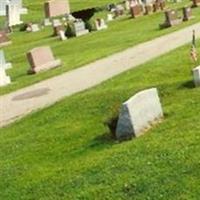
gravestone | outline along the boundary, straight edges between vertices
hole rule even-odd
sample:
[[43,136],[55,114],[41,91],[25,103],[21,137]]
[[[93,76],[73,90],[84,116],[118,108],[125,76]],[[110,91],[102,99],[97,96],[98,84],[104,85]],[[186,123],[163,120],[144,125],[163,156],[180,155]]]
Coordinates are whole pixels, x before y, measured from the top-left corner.
[[6,5],[6,11],[7,23],[8,27],[10,27],[21,24],[22,23],[23,23],[20,19],[20,9],[19,5],[15,4],[8,3],[10,4]]
[[62,23],[59,19],[55,19],[52,21],[53,31],[53,36],[59,36],[59,31],[65,31],[65,29]]
[[6,46],[12,43],[7,36],[6,32],[4,31],[0,31],[0,47]]
[[54,27],[62,25],[62,22],[58,19],[53,19],[52,22],[52,26]]
[[60,30],[58,34],[60,39],[63,41],[67,40],[67,36],[66,38],[65,33],[63,30]]
[[163,0],[156,0],[153,4],[153,12],[156,12],[160,10],[164,10],[165,6],[165,1]]
[[22,7],[22,0],[0,0],[0,16],[6,16],[6,4],[7,6],[10,2],[10,4],[14,4],[18,6],[20,9],[20,14],[25,14],[27,13],[27,9]]
[[137,4],[139,5],[131,6],[131,8],[130,9],[132,17],[135,18],[142,15],[143,14],[141,5]]
[[61,61],[58,59],[59,60],[55,60],[55,59],[52,52],[50,47],[46,46],[42,47],[38,47],[33,49],[27,53],[27,57],[30,64],[31,68],[28,72],[30,74],[38,73],[38,72],[47,70],[52,68],[59,67],[57,66],[61,65]]
[[150,128],[152,124],[157,122],[163,117],[163,113],[157,89],[155,88],[151,88],[153,89],[148,89],[138,93],[131,98],[122,105],[118,121],[117,123],[116,136],[118,140],[123,140],[130,139],[133,137],[139,137],[146,129]]
[[192,9],[189,7],[184,7],[183,10],[183,21],[188,21],[193,18],[195,17],[193,16],[192,15]]
[[70,8],[68,0],[51,0],[47,2],[45,2],[44,6],[45,12],[45,16],[46,18],[50,18],[59,16],[63,15],[70,14]]
[[5,70],[8,69],[12,68],[12,64],[11,63],[7,63],[5,58],[4,51],[2,50],[0,50],[0,68],[4,68]]
[[104,20],[105,19],[98,19],[96,20],[95,21],[95,27],[97,31],[105,29],[107,29],[107,26]]
[[52,24],[52,23],[49,18],[45,18],[43,22],[43,25],[46,26],[51,26]]
[[115,9],[113,11],[115,15],[115,19],[116,18],[123,15],[124,14],[124,10],[125,10],[123,6],[121,5],[116,5]]
[[89,33],[89,29],[88,31],[85,27],[85,23],[81,20],[79,20],[73,23],[73,27],[75,34],[76,37],[84,35]]
[[153,6],[151,4],[147,4],[146,6],[145,4],[145,15],[151,14],[153,11]]
[[178,15],[178,11],[174,10],[169,10],[165,12],[165,22],[162,24],[160,24],[160,28],[165,28],[177,25],[181,23],[182,21],[182,20]]
[[192,7],[196,7],[200,6],[200,0],[192,0],[193,4]]
[[40,31],[39,25],[37,24],[35,24],[29,23],[27,28],[26,31],[29,32],[36,32]]
[[107,14],[107,21],[113,21],[113,15],[111,14]]
[[4,68],[0,67],[0,86],[5,86],[11,83],[11,81],[10,77],[6,75],[6,72]]
[[200,87],[200,66],[199,66],[193,69],[193,76],[195,87]]

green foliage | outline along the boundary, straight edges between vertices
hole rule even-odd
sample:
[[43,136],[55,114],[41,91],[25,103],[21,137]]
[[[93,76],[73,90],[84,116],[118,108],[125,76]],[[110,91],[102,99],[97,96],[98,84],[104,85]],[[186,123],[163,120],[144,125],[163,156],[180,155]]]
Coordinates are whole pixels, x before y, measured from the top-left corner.
[[75,31],[73,27],[73,24],[69,22],[67,25],[65,35],[70,38],[75,36]]

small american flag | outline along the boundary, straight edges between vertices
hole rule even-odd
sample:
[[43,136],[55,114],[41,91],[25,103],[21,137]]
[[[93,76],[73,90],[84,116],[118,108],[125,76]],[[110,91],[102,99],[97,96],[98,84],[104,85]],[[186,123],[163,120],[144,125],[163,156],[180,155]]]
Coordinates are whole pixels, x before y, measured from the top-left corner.
[[190,55],[193,62],[197,62],[198,59],[197,54],[196,45],[196,41],[195,30],[193,30],[192,44],[191,49]]

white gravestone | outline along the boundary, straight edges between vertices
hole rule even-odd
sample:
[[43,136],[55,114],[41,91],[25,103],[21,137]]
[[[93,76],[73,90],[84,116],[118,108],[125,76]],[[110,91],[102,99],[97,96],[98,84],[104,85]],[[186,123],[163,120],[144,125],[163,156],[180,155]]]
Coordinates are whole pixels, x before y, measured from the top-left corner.
[[6,73],[5,69],[0,67],[0,86],[5,86],[11,83],[10,77],[6,75]]
[[28,32],[36,32],[40,31],[39,25],[37,24],[29,24],[26,30]]
[[157,89],[156,88],[152,88],[152,89],[145,90],[136,94],[122,105],[119,117],[118,124],[117,122],[116,136],[118,140],[123,140],[130,139],[133,137],[138,137],[142,134],[144,130],[150,127],[152,123],[156,122],[158,120],[163,117],[163,113]]
[[43,22],[43,25],[46,26],[51,26],[52,24],[52,23],[49,18],[45,18]]
[[4,68],[5,70],[8,69],[12,68],[12,64],[10,63],[6,63],[4,52],[3,50],[0,50],[0,68]]
[[111,14],[107,14],[107,21],[113,21],[113,15]]
[[0,0],[0,16],[6,16],[6,5],[10,4],[8,3],[14,4],[19,6],[20,10],[20,14],[27,14],[28,12],[28,10],[27,9],[22,7],[22,0]]
[[54,19],[52,22],[52,26],[55,27],[63,25],[62,24],[62,22],[58,19]]
[[79,21],[73,23],[74,29],[74,30],[76,37],[78,37],[86,34],[89,33],[89,30],[85,28],[85,23],[83,21],[79,20]]
[[20,19],[20,9],[19,5],[15,4],[11,4],[11,3],[7,5],[6,8],[6,13],[8,26],[10,27],[23,23]]
[[95,26],[97,31],[100,30],[107,29],[107,26],[104,20],[105,19],[98,19],[96,20],[95,21]]
[[60,30],[59,33],[59,38],[63,41],[64,41],[68,38],[65,36],[65,32],[62,30]]
[[200,66],[199,66],[193,69],[193,75],[195,87],[200,87]]

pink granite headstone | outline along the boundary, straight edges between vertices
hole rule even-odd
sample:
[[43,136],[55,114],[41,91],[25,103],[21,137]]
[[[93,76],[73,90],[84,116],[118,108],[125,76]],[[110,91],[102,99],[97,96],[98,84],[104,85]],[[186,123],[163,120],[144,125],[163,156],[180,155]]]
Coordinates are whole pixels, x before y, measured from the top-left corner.
[[70,14],[70,8],[68,0],[51,0],[47,2],[44,5],[45,13],[45,17],[48,18],[59,16],[67,14]]
[[62,64],[60,60],[56,60],[54,57],[50,47],[46,46],[43,47],[38,47],[33,49],[27,53],[27,57],[30,64],[31,68],[28,72],[30,74],[36,73],[38,72],[47,70],[53,68],[57,67]]

